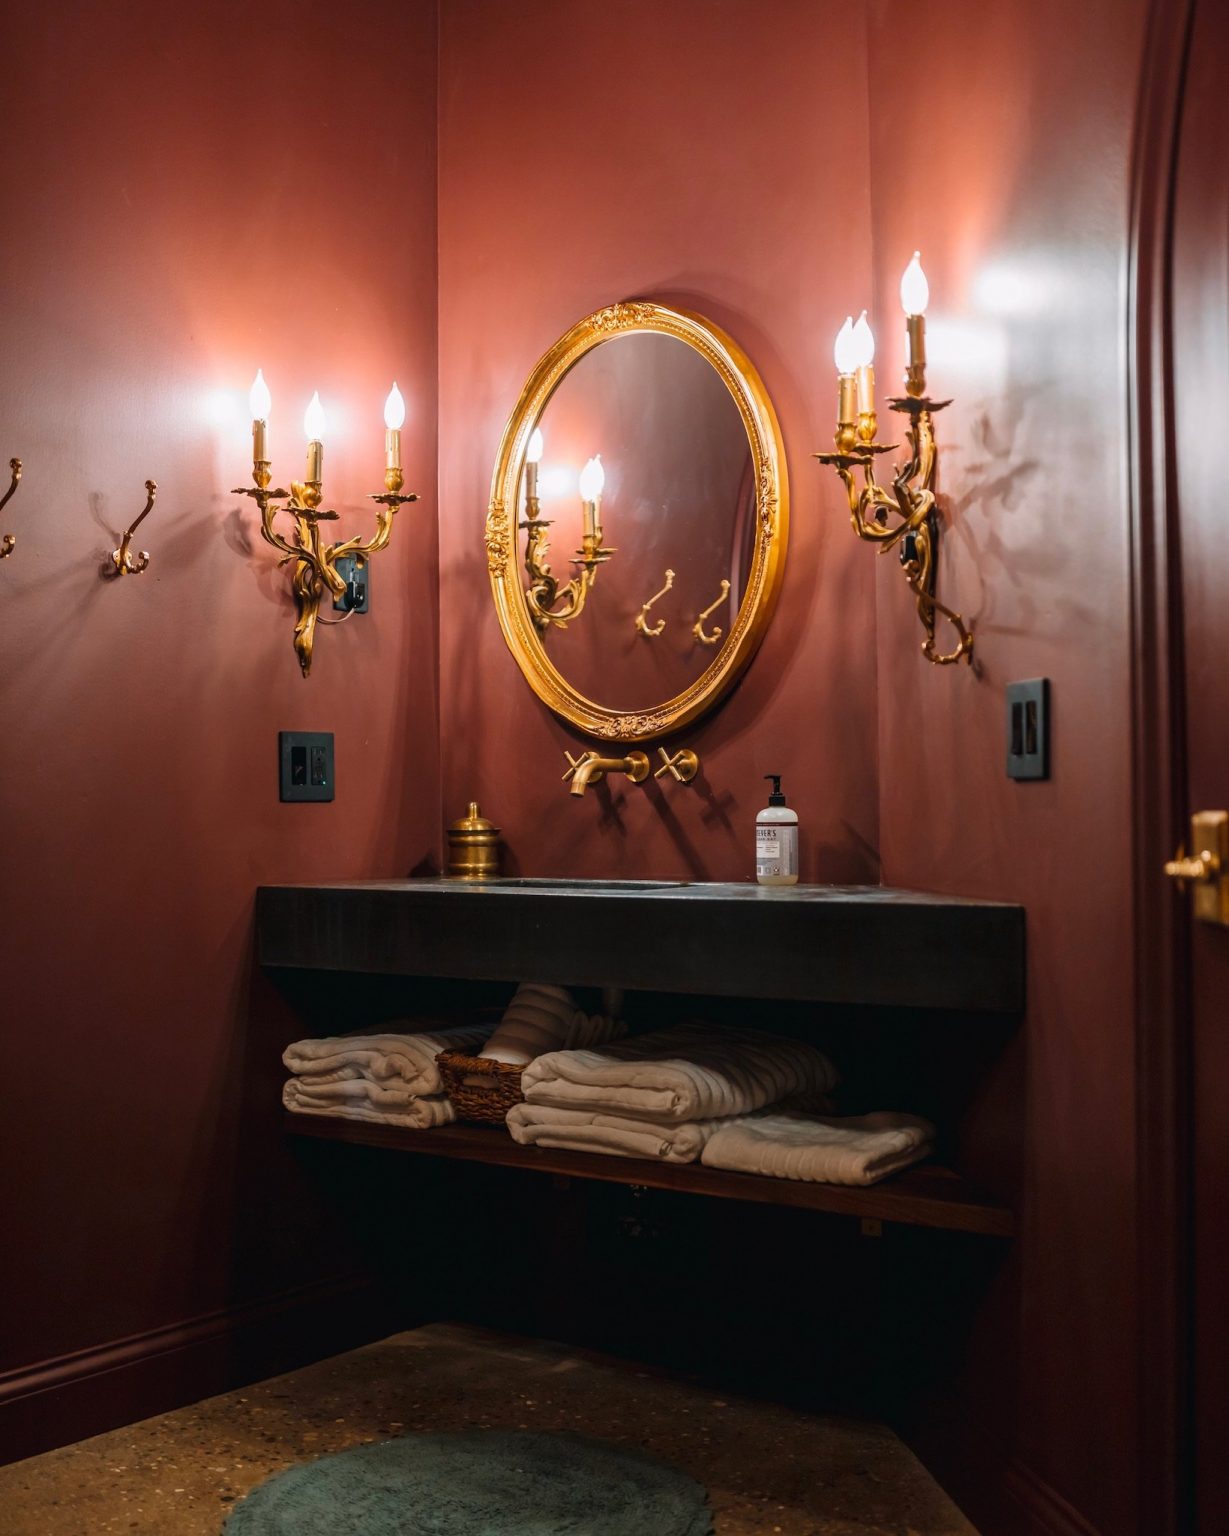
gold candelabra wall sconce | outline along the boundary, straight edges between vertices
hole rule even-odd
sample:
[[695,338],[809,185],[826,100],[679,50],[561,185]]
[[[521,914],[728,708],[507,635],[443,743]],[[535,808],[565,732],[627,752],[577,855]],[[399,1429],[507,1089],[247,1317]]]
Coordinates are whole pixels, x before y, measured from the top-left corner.
[[[331,543],[323,540],[320,524],[339,520],[336,511],[321,510],[324,414],[317,392],[306,411],[304,426],[308,440],[305,478],[291,483],[291,489],[270,489],[271,467],[267,445],[267,424],[272,398],[259,370],[249,395],[253,420],[253,487],[237,487],[233,494],[253,497],[260,512],[262,537],[283,556],[278,565],[293,563],[292,588],[297,610],[293,644],[304,678],[310,674],[316,625],[343,621],[320,618],[320,606],[326,594],[345,600],[351,589],[350,578],[339,567],[343,561],[360,568],[389,544],[395,514],[401,505],[418,500],[417,494],[400,494],[404,480],[401,462],[401,429],[405,414],[404,401],[395,382],[385,404],[385,491],[369,497],[378,504],[375,534],[366,541],[356,538]],[[291,519],[293,537],[287,538],[277,529],[276,518],[284,511]]]
[[[839,388],[835,451],[813,455],[821,462],[835,468],[846,489],[855,535],[878,546],[880,554],[896,549],[924,631],[922,654],[937,666],[972,660],[974,637],[959,614],[938,600],[935,589],[938,534],[934,486],[938,457],[932,416],[952,402],[931,400],[925,393],[925,312],[930,294],[916,251],[901,280],[901,297],[907,320],[908,354],[905,397],[889,399],[890,409],[908,418],[909,459],[895,469],[891,490],[877,484],[874,471],[875,457],[892,451],[896,445],[877,443],[873,369],[874,339],[864,310],[856,325],[847,317],[837,338],[835,351]],[[956,644],[945,652],[936,645],[936,627],[940,616],[954,628]],[[859,470],[864,480],[860,489],[856,479]]]
[[155,503],[157,488],[155,481],[146,479],[145,484],[147,498],[145,508],[122,534],[119,547],[111,553],[111,569],[104,567],[104,575],[114,578],[130,574],[141,574],[147,569],[150,559],[148,551],[140,550],[134,558],[131,552],[131,542],[138,526],[150,513]]
[[[15,493],[22,478],[23,468],[22,460],[18,458],[11,458],[9,462],[11,481],[9,488],[0,500],[0,511],[4,508]],[[8,557],[12,552],[16,543],[16,537],[12,534],[4,534],[0,539],[0,560]]]
[[[562,775],[562,781],[569,784],[570,795],[582,797],[590,785],[600,782],[608,773],[623,773],[634,785],[647,781],[653,767],[645,751],[633,750],[620,758],[606,757],[591,749],[576,757],[565,751],[569,769]],[[681,749],[672,754],[660,746],[657,750],[662,765],[652,774],[655,779],[670,777],[680,784],[689,784],[695,779],[700,767],[699,756],[690,749]]]
[[588,461],[579,479],[583,518],[582,545],[572,559],[579,568],[575,576],[564,584],[555,577],[546,558],[549,547],[548,531],[553,521],[541,518],[538,491],[538,470],[544,443],[540,428],[535,428],[527,446],[525,470],[525,516],[518,526],[527,534],[524,564],[529,580],[526,596],[534,626],[542,633],[552,625],[563,629],[582,612],[600,565],[610,560],[617,551],[604,546],[601,519],[601,498],[606,478],[599,454]]

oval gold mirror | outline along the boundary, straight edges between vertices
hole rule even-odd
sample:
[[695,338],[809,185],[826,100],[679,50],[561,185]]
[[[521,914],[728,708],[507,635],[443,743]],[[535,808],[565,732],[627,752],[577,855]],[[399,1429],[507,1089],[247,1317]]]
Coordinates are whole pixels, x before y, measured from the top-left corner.
[[576,324],[540,361],[526,384],[501,440],[486,525],[488,565],[502,633],[533,690],[559,716],[590,736],[627,742],[657,738],[691,723],[718,703],[746,668],[766,628],[782,578],[788,526],[788,499],[784,455],[774,411],[754,368],[731,338],[698,316],[645,301],[610,305]]

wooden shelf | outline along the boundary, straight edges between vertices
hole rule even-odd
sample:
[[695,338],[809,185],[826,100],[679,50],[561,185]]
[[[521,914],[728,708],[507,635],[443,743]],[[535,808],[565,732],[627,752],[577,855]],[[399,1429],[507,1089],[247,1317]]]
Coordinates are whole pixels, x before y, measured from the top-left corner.
[[593,1180],[677,1191],[719,1198],[791,1207],[1006,1238],[1014,1234],[1013,1212],[951,1170],[934,1164],[921,1165],[867,1188],[803,1183],[728,1172],[696,1164],[677,1164],[521,1146],[502,1128],[458,1124],[426,1131],[287,1113],[284,1128],[292,1135]]

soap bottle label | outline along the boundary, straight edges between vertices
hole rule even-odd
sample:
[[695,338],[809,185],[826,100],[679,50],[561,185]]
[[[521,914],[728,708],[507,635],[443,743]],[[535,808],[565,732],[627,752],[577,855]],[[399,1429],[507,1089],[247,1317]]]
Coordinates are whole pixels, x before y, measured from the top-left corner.
[[798,875],[798,829],[796,825],[784,824],[756,826],[757,878]]

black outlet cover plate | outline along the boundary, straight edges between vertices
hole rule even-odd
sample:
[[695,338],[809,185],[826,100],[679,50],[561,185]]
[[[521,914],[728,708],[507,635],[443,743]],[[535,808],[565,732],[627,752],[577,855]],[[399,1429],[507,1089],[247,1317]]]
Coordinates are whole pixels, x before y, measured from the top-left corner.
[[278,737],[280,798],[282,802],[331,802],[334,798],[334,735],[330,732],[280,732]]
[[342,556],[335,561],[337,572],[348,583],[346,594],[333,598],[333,609],[346,612],[368,613],[369,609],[370,581],[370,562],[358,562],[357,556]]
[[1048,679],[1043,678],[1009,683],[1006,690],[1007,776],[1015,780],[1044,780],[1050,777],[1051,724],[1050,719],[1050,685]]

